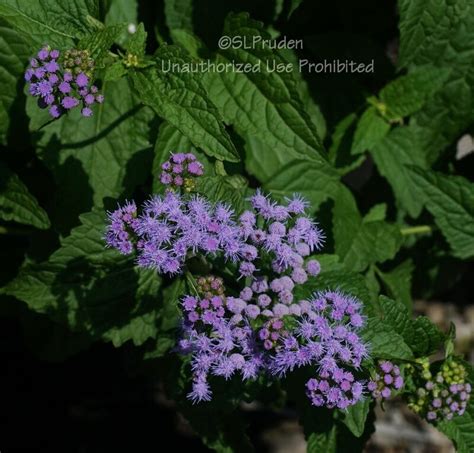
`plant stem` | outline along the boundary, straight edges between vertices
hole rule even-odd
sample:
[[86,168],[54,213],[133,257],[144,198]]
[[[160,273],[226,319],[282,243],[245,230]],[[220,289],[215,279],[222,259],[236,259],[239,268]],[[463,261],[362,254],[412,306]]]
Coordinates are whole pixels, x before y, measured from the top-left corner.
[[429,225],[421,225],[417,226],[404,228],[401,228],[400,231],[402,235],[407,235],[416,234],[429,233],[433,230],[432,229]]
[[192,274],[188,271],[186,271],[185,275],[188,283],[197,297],[199,294],[198,290],[196,286],[196,282]]

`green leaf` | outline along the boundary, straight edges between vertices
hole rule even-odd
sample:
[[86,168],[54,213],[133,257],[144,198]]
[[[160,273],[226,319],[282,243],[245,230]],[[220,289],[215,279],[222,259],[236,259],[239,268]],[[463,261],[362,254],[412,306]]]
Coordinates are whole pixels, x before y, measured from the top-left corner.
[[354,436],[359,437],[364,433],[367,418],[370,408],[371,399],[365,398],[354,405],[349,407],[345,413],[345,416],[342,420]]
[[315,162],[311,160],[304,161],[300,160],[294,160],[289,163],[265,182],[263,186],[265,190],[270,191],[272,194],[280,196],[290,196],[294,193],[298,193],[302,195],[311,202],[311,209],[315,210],[325,201],[329,198],[334,199],[339,192],[340,188],[339,174],[332,166],[325,162]]
[[418,316],[413,322],[413,341],[410,345],[416,357],[421,357],[430,355],[439,350],[446,338],[445,334],[439,330],[437,326],[433,324],[431,320],[424,316]]
[[197,179],[196,192],[206,195],[207,198],[215,203],[220,202],[225,202],[231,205],[238,214],[243,211],[245,204],[245,199],[247,187],[246,183],[242,181],[243,184],[239,187],[232,185],[233,181],[229,177],[219,176],[204,176]]
[[103,238],[105,223],[103,211],[96,211],[80,216],[81,225],[73,229],[70,235],[62,241],[61,248],[51,255],[48,261],[40,264],[28,264],[21,269],[19,275],[5,287],[5,293],[24,301],[32,310],[47,314],[55,320],[64,323],[73,331],[85,331],[94,339],[101,338],[118,346],[131,339],[135,345],[143,344],[148,338],[156,337],[158,330],[157,324],[159,303],[157,296],[161,281],[155,272],[134,267],[130,259],[120,256],[115,250],[105,249]]
[[136,24],[137,20],[137,9],[138,7],[137,0],[108,0],[109,7],[105,19],[105,23],[107,26],[119,24],[124,23],[132,23]]
[[413,358],[413,353],[400,334],[396,333],[390,326],[390,325],[376,318],[369,318],[363,333],[362,337],[370,346],[370,356],[375,359],[378,358],[400,360],[409,360]]
[[127,49],[129,53],[134,55],[141,56],[145,55],[146,42],[147,38],[147,32],[145,31],[144,24],[140,23],[137,28],[135,32],[131,35],[126,45]]
[[105,68],[105,71],[103,81],[106,82],[113,82],[119,80],[124,77],[127,73],[127,70],[124,65],[122,61],[116,61],[110,65]]
[[99,6],[97,0],[43,0],[39,1],[23,0],[0,0],[0,16],[25,37],[33,48],[46,44],[56,47],[65,48],[73,46],[75,40],[84,36],[93,29],[88,17],[98,18],[99,12]]
[[134,85],[141,97],[142,102],[152,107],[158,115],[165,119],[188,137],[195,146],[199,147],[209,155],[218,159],[235,162],[239,160],[239,156],[222,123],[221,116],[209,98],[200,80],[200,75],[195,73],[167,70],[168,64],[174,63],[182,65],[192,63],[183,50],[174,46],[162,46],[155,55],[156,65],[140,72],[135,72],[132,76]]
[[[108,9],[105,18],[105,25],[108,26],[120,24],[136,25],[138,20],[137,18],[138,8],[137,0],[107,0]],[[117,42],[122,45],[128,45],[128,39],[134,39],[134,35],[129,32],[127,28],[124,28],[120,36],[118,37]],[[138,25],[136,33],[140,30]]]
[[327,290],[330,289],[334,290],[336,289],[356,297],[360,299],[364,304],[364,308],[368,308],[370,297],[364,277],[357,273],[350,272],[343,268],[335,270],[326,270],[328,266],[324,266],[324,261],[321,260],[321,264],[322,270],[318,277],[309,281],[304,285],[298,286],[296,290],[295,297],[299,299],[309,298],[314,292]]
[[193,30],[193,24],[192,20],[193,14],[193,0],[165,0],[165,16],[167,25],[170,30],[177,29],[184,29]]
[[396,333],[400,334],[408,345],[412,345],[414,333],[413,326],[413,321],[411,318],[407,307],[398,301],[390,299],[384,296],[380,296],[379,301],[379,305],[382,311],[382,318],[383,322],[391,327]]
[[426,158],[421,150],[420,137],[416,128],[412,127],[399,127],[394,129],[374,148],[369,150],[381,175],[385,177],[392,187],[395,197],[397,205],[405,210],[413,217],[417,217],[420,213],[422,209],[422,201],[416,196],[417,190],[416,185],[410,176],[404,165],[414,165],[423,168],[427,168]]
[[411,119],[409,126],[420,145],[410,149],[410,153],[422,155],[431,164],[435,162],[443,150],[455,140],[470,126],[474,112],[472,100],[474,93],[474,55],[472,51],[474,38],[474,6],[471,2],[463,0],[454,4],[449,0],[400,0],[399,4],[400,22],[400,51],[399,66],[411,69],[428,65],[443,70],[450,70],[450,76],[441,89],[437,91]]
[[41,208],[36,199],[28,190],[16,174],[10,171],[5,165],[0,162],[0,218],[7,221],[12,221],[33,226],[40,229],[49,229],[50,223],[47,213]]
[[394,257],[402,244],[402,237],[398,227],[381,220],[371,221],[366,221],[361,217],[352,194],[346,189],[341,191],[335,202],[333,221],[333,230],[335,242],[335,250],[347,268],[352,271],[364,271],[371,263],[383,262]]
[[424,171],[413,167],[407,170],[418,188],[422,201],[433,216],[438,226],[450,245],[454,255],[462,259],[466,259],[474,256],[474,184],[462,177],[447,175],[431,171]]
[[322,452],[329,453],[337,453],[337,442],[336,438],[337,434],[337,428],[335,424],[328,433],[323,432],[311,433],[307,436],[307,445],[306,449],[307,453],[318,453]]
[[354,112],[341,119],[337,124],[331,137],[331,143],[328,156],[330,161],[337,169],[340,174],[344,175],[358,167],[365,161],[365,155],[363,154],[355,156],[351,154],[352,144],[356,126],[357,124],[357,116]]
[[404,305],[407,309],[411,310],[412,306],[411,289],[411,280],[414,269],[414,265],[412,260],[408,259],[390,271],[388,272],[383,272],[377,269],[377,274],[387,289],[389,295]]
[[381,203],[373,206],[372,207],[369,211],[364,217],[363,220],[364,222],[381,221],[385,220],[386,216],[387,207],[386,203]]
[[[37,152],[46,165],[51,170],[58,185],[61,189],[56,195],[56,209],[54,220],[61,230],[66,231],[77,223],[78,214],[89,211],[94,206],[102,206],[106,197],[130,196],[137,184],[144,182],[151,164],[151,146],[149,142],[149,128],[148,123],[152,117],[151,111],[138,105],[127,80],[123,79],[116,82],[105,83],[102,89],[105,99],[104,103],[95,106],[93,118],[82,118],[78,110],[71,112],[43,128],[38,135]],[[29,112],[34,121],[40,113],[35,103],[31,102]]]
[[[260,70],[253,72],[241,72],[233,70],[221,72],[216,71],[206,73],[205,81],[210,97],[217,106],[227,123],[233,124],[238,133],[242,136],[252,135],[274,152],[275,149],[286,164],[295,158],[305,159],[311,158],[317,161],[327,160],[314,123],[310,119],[304,108],[298,90],[297,76],[292,72],[267,72],[267,64],[280,63],[285,64],[289,63],[280,54],[256,45],[253,49],[237,48],[220,51],[215,60],[218,64],[240,63],[253,65]],[[247,14],[231,14],[226,18],[223,34],[232,37],[246,37],[251,40],[255,36],[260,36],[265,39],[270,39],[261,23],[250,19]],[[266,179],[257,174],[258,179]]]
[[406,75],[398,78],[386,85],[380,92],[379,97],[381,101],[388,108],[384,115],[390,120],[396,120],[411,115],[421,109],[425,102],[433,96],[442,86],[449,76],[451,70],[444,68],[439,68],[427,66],[417,68]]
[[97,65],[101,66],[102,59],[107,55],[110,48],[124,31],[125,27],[124,23],[119,25],[115,25],[109,26],[94,32],[86,36],[80,40],[77,47],[81,49],[87,49],[90,53],[91,57],[95,60]]
[[15,106],[15,102],[21,94],[18,88],[18,81],[22,76],[24,69],[24,65],[30,53],[27,41],[15,31],[6,25],[4,21],[0,19],[0,84],[2,87],[0,94],[0,144],[6,144],[8,132],[13,119],[12,110]]
[[426,316],[420,316],[415,319],[411,319],[410,313],[410,309],[401,302],[381,296],[379,301],[382,313],[381,318],[385,324],[391,327],[393,331],[402,336],[405,342],[412,350],[416,357],[425,356],[429,355],[437,351],[442,345],[446,337]]
[[386,136],[390,129],[390,124],[380,116],[375,107],[369,107],[362,115],[359,120],[355,131],[353,144],[352,147],[352,154],[356,155],[372,149],[374,147]]

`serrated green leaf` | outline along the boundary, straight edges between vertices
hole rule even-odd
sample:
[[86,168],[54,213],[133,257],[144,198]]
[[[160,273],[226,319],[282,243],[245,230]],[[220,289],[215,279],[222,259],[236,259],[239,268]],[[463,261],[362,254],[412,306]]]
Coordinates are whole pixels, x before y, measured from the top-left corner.
[[43,0],[39,1],[23,0],[0,0],[0,16],[27,39],[31,46],[38,47],[47,43],[52,46],[63,48],[73,45],[75,40],[82,37],[92,30],[88,15],[96,19],[99,14],[98,0]]
[[369,398],[365,398],[354,405],[348,408],[342,421],[344,423],[354,436],[359,437],[364,433],[367,418],[370,408],[370,404],[371,402]]
[[472,43],[474,39],[474,4],[464,0],[453,3],[449,0],[400,0],[399,4],[400,22],[400,52],[399,65],[411,69],[428,65],[441,69],[451,71],[450,76],[441,89],[430,98],[419,112],[412,116],[409,127],[415,129],[414,134],[421,145],[410,149],[411,154],[420,154],[431,164],[435,162],[443,150],[471,124],[474,111],[472,102],[474,85],[474,56]]
[[2,220],[11,221],[33,226],[40,229],[49,229],[50,223],[47,213],[41,208],[36,199],[15,173],[9,170],[4,164],[0,162],[0,217]]
[[228,177],[220,176],[202,176],[196,182],[196,192],[203,194],[210,200],[215,203],[220,202],[225,202],[231,205],[236,212],[239,213],[243,211],[245,205],[245,201],[247,186],[246,184],[237,189],[232,184]]
[[[271,149],[278,149],[279,154],[287,163],[295,158],[305,159],[310,158],[320,161],[326,159],[316,128],[305,111],[298,92],[297,79],[293,72],[268,72],[265,65],[276,63],[288,63],[281,55],[267,48],[256,46],[251,49],[237,48],[220,51],[216,58],[215,63],[239,63],[256,65],[260,70],[246,73],[237,71],[211,72],[206,73],[205,81],[210,97],[217,106],[228,123],[233,124],[241,136],[253,135]],[[231,38],[236,36],[250,39],[254,36],[261,36],[265,39],[269,38],[261,23],[250,19],[247,14],[229,14],[226,20],[223,33]],[[263,180],[259,175],[255,175]]]
[[296,298],[301,299],[309,298],[314,292],[327,290],[329,289],[336,290],[336,289],[356,297],[360,299],[364,304],[364,308],[368,308],[370,297],[364,277],[357,273],[349,272],[345,269],[327,270],[324,266],[324,261],[322,261],[322,271],[316,278],[309,281],[304,285],[298,286],[295,293]]
[[140,23],[137,28],[135,32],[131,35],[126,45],[127,50],[131,54],[139,56],[143,56],[145,53],[146,44],[147,36],[147,32],[145,31],[144,24]]
[[383,272],[377,269],[377,274],[380,278],[386,287],[390,296],[403,304],[407,309],[411,310],[412,306],[411,289],[411,281],[414,265],[412,260],[408,259],[390,271],[388,272]]
[[363,332],[362,337],[369,345],[371,358],[379,358],[399,360],[409,360],[413,358],[413,353],[400,334],[396,333],[389,325],[378,319],[374,318],[369,318]]
[[365,161],[366,157],[364,154],[353,156],[351,151],[354,133],[357,125],[357,116],[355,113],[351,113],[338,122],[332,134],[328,157],[330,161],[341,175],[345,175],[358,167]]
[[332,453],[337,453],[337,442],[336,438],[337,434],[337,429],[335,425],[331,429],[328,433],[311,433],[307,438],[307,444],[306,449],[307,453],[319,453],[323,452]]
[[29,46],[26,40],[4,22],[0,18],[0,84],[2,87],[0,94],[0,144],[6,144],[7,136],[10,125],[14,119],[12,110],[17,97],[22,95],[18,87],[18,81],[22,76],[24,69],[24,65],[30,53]]
[[[149,140],[149,122],[153,116],[150,110],[139,105],[126,78],[115,82],[105,83],[102,88],[105,99],[104,103],[94,106],[94,116],[90,118],[82,118],[79,111],[73,111],[43,128],[38,135],[37,152],[46,165],[51,170],[58,185],[61,189],[56,196],[56,210],[53,222],[59,226],[62,231],[66,231],[77,223],[78,214],[89,211],[94,206],[102,206],[105,197],[129,196],[138,184],[144,182],[151,164],[152,155]],[[29,111],[33,123],[39,112],[35,102],[30,102]]]
[[108,0],[109,7],[107,11],[105,19],[105,23],[107,26],[119,24],[124,23],[137,23],[137,0]]
[[294,160],[282,168],[265,182],[263,186],[265,190],[269,191],[273,194],[279,196],[290,196],[295,193],[299,193],[311,202],[311,209],[315,210],[325,201],[329,198],[335,198],[339,192],[340,188],[339,174],[334,168],[327,163],[321,162]]
[[103,238],[105,223],[104,212],[96,211],[82,215],[80,219],[82,224],[72,230],[71,235],[63,240],[60,248],[52,254],[48,261],[40,264],[28,264],[21,269],[19,275],[5,287],[5,293],[24,301],[31,310],[46,314],[55,320],[64,323],[73,331],[85,331],[94,339],[101,338],[118,346],[129,340],[138,345],[156,336],[158,331],[157,320],[159,316],[157,298],[161,279],[152,271],[134,268],[132,261],[121,256],[115,250],[105,249]]
[[162,46],[155,56],[156,65],[140,72],[133,73],[132,77],[135,87],[140,94],[142,102],[152,107],[156,112],[188,137],[195,146],[199,147],[209,155],[218,159],[235,162],[239,160],[239,156],[222,123],[221,116],[213,104],[209,99],[205,90],[201,83],[199,74],[195,73],[167,70],[168,64],[174,63],[182,65],[192,63],[182,49],[174,46]]
[[193,30],[193,24],[192,20],[193,14],[193,4],[192,0],[165,0],[165,16],[167,25],[170,30],[177,29],[184,29]]
[[102,60],[107,54],[111,46],[116,42],[119,37],[125,30],[125,24],[118,25],[114,25],[106,27],[87,35],[80,40],[77,47],[81,49],[85,49],[89,51],[90,55],[95,61],[97,66],[101,66]]
[[421,357],[430,355],[439,350],[445,340],[446,336],[434,325],[430,319],[424,316],[418,316],[413,322],[413,341],[410,345],[416,357]]
[[354,136],[351,153],[355,155],[362,153],[375,147],[386,135],[390,129],[390,124],[380,116],[375,107],[369,107],[362,115],[358,121]]
[[407,170],[417,187],[422,201],[434,217],[436,223],[447,240],[455,256],[464,259],[474,256],[474,184],[462,177],[447,175],[431,171],[424,171],[413,167]]
[[422,209],[422,201],[416,196],[417,192],[417,188],[404,165],[415,165],[421,168],[427,168],[427,162],[425,156],[421,150],[420,137],[415,127],[399,127],[394,129],[374,148],[369,150],[381,175],[385,177],[392,187],[396,200],[397,205],[405,210],[413,217],[417,217],[420,213]]
[[396,120],[411,115],[421,109],[425,102],[433,96],[442,86],[449,76],[450,70],[443,68],[439,68],[427,66],[417,68],[406,75],[398,78],[388,84],[380,91],[379,96],[382,103],[384,103],[387,109],[385,116],[390,120]]
[[381,203],[373,206],[372,207],[366,215],[364,216],[363,221],[366,222],[381,221],[385,220],[386,216],[387,207],[386,203]]
[[122,61],[117,61],[112,64],[108,66],[105,70],[103,81],[106,82],[111,82],[119,80],[127,74],[127,70],[124,65]]
[[335,242],[335,250],[347,268],[353,271],[364,271],[371,263],[383,262],[394,257],[402,244],[402,238],[398,227],[383,221],[364,221],[359,212],[352,194],[347,190],[341,190],[335,202],[333,222],[333,230]]
[[379,303],[382,313],[382,318],[383,322],[391,327],[394,331],[402,336],[404,340],[409,346],[412,344],[414,332],[413,327],[413,322],[411,318],[407,307],[398,301],[390,299],[384,296],[380,296]]

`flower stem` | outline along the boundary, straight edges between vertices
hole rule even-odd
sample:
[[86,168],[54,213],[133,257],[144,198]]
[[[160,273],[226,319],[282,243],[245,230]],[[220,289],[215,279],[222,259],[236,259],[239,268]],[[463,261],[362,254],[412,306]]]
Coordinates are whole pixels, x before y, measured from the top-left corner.
[[401,228],[400,231],[402,235],[408,235],[415,234],[430,233],[432,230],[431,226],[427,225],[421,225],[417,226],[404,228]]

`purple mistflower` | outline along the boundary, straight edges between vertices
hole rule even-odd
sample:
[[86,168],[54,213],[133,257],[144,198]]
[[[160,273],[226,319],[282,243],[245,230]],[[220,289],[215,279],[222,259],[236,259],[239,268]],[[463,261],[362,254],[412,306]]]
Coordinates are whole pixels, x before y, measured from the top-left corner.
[[[255,378],[264,365],[263,354],[257,347],[252,328],[241,321],[234,323],[224,317],[215,316],[211,323],[206,324],[200,321],[192,322],[184,322],[182,326],[181,338],[178,344],[178,349],[182,354],[191,355],[191,367],[193,375],[192,391],[187,395],[192,402],[210,401],[212,394],[208,381],[208,375],[220,376],[227,379],[239,372],[243,380]],[[252,310],[259,311],[258,306],[253,309],[247,308],[251,315],[255,314]],[[189,305],[189,296],[185,296],[183,304]]]
[[399,390],[403,387],[404,383],[402,376],[400,374],[400,370],[398,366],[389,361],[379,361],[376,368],[376,372],[373,379],[367,385],[369,391],[371,391],[373,397],[385,399],[389,398],[394,390]]
[[[33,96],[38,98],[38,105],[42,108],[49,106],[49,113],[54,118],[59,118],[62,114],[67,112],[82,104],[82,116],[92,116],[92,111],[88,107],[91,103],[86,101],[84,97],[87,93],[89,82],[88,75],[81,73],[75,79],[70,71],[63,68],[58,59],[60,55],[59,50],[52,50],[48,47],[44,47],[38,52],[37,59],[31,59],[30,64],[25,73],[25,79],[29,84],[29,93]],[[85,95],[81,94],[85,89]]]
[[75,81],[78,87],[83,88],[87,86],[89,82],[89,79],[86,74],[82,73],[81,73],[76,77]]
[[88,107],[84,107],[81,111],[82,116],[87,117],[89,117],[93,115],[93,110]]

